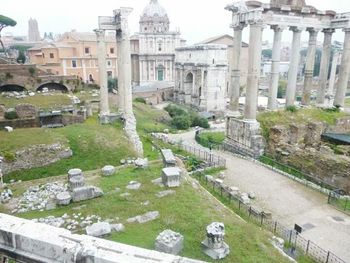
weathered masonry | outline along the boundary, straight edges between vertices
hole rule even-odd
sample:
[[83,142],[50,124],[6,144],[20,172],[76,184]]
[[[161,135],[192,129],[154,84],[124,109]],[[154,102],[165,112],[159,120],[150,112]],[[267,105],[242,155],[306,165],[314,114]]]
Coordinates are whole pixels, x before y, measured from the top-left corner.
[[85,235],[76,235],[67,230],[33,222],[4,214],[0,214],[0,261],[4,263],[7,258],[11,258],[19,262],[42,263],[47,263],[62,262],[68,263],[79,262],[120,263],[142,263],[146,262],[151,263],[198,263],[203,262],[150,250],[139,248]]

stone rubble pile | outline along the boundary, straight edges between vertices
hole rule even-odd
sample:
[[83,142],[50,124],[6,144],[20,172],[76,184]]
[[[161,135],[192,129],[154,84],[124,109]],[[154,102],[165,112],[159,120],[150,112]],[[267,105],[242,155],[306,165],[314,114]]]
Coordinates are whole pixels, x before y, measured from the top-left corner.
[[12,189],[5,189],[4,191],[0,193],[0,203],[8,203],[11,199],[13,195],[13,194],[11,190]]
[[53,199],[55,199],[58,194],[64,192],[68,190],[68,186],[66,184],[58,182],[54,182],[38,186],[32,186],[27,189],[19,200],[16,208],[11,213],[22,213],[30,211],[38,210],[43,211],[45,210],[48,203]]

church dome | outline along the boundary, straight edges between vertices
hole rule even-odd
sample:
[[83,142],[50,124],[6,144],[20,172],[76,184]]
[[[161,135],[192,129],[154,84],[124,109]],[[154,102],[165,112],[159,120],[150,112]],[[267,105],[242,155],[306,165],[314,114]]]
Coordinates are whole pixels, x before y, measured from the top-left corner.
[[167,13],[165,9],[159,4],[157,0],[151,0],[149,4],[144,8],[143,12],[142,17],[146,16],[149,17],[156,17],[154,16],[163,17],[167,17]]
[[158,2],[158,0],[151,0],[149,4],[145,7],[141,16],[140,23],[141,28],[141,32],[146,32],[155,31],[159,32],[159,31],[163,32],[168,30],[170,22],[166,11]]

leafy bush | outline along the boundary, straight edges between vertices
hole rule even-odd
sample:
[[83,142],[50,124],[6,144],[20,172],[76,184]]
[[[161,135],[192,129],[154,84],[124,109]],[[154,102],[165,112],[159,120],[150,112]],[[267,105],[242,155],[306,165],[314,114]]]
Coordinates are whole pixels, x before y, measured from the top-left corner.
[[133,100],[136,102],[146,104],[146,100],[145,99],[141,97],[138,97]]
[[289,106],[287,106],[286,109],[286,111],[294,113],[295,112],[297,112],[297,107],[293,105]]
[[179,115],[177,116],[176,116],[172,119],[171,124],[177,128],[177,129],[186,130],[190,127],[191,123],[191,121],[188,115]]
[[29,71],[30,76],[33,77],[35,75],[36,71],[37,70],[33,67],[29,67],[28,71]]
[[5,112],[5,116],[4,114],[5,119],[11,120],[19,118],[18,117],[18,116],[16,112],[17,111],[8,111],[10,112]]
[[211,127],[210,126],[209,123],[207,119],[199,116],[197,115],[195,115],[192,119],[192,121],[191,126],[194,127],[198,126],[206,129]]
[[180,107],[175,105],[173,105],[171,104],[164,108],[169,114],[172,118],[173,117],[181,115],[188,115],[187,111],[186,111]]
[[4,156],[5,161],[10,162],[16,161],[15,160],[16,158],[14,153],[10,152],[7,152],[7,151],[3,153],[3,158]]

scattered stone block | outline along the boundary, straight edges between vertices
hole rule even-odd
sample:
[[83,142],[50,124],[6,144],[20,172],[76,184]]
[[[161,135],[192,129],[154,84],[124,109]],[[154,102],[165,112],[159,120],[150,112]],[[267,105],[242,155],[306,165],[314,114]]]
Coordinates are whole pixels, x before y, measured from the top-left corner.
[[5,131],[10,133],[14,131],[14,128],[13,128],[9,126],[6,126],[4,127]]
[[69,205],[72,199],[72,197],[70,193],[68,192],[64,192],[57,194],[56,198],[57,202],[58,205],[62,205],[64,206]]
[[103,191],[100,188],[92,186],[86,186],[82,187],[76,188],[72,190],[72,196],[73,202],[78,202],[86,200],[93,199],[99,197],[103,195]]
[[111,230],[111,225],[107,222],[99,222],[97,223],[90,225],[92,226],[87,226],[86,229],[86,234],[90,236],[99,237],[110,234],[112,229]]
[[136,181],[133,181],[129,182],[129,183],[126,188],[130,190],[137,190],[141,187],[141,183],[140,183]]
[[106,165],[108,166],[104,166],[102,169],[102,175],[105,176],[109,176],[113,175],[116,171],[115,167],[110,165]]
[[225,172],[220,172],[218,176],[220,179],[225,179],[226,175],[225,176]]
[[165,186],[170,187],[178,187],[180,186],[181,172],[180,168],[176,167],[169,167],[162,169],[162,181]]
[[142,168],[144,169],[148,167],[148,160],[147,158],[143,159],[141,158],[137,158],[139,159],[136,159],[134,163],[138,168]]
[[52,210],[56,209],[57,204],[56,200],[52,199],[48,200],[48,201],[45,206],[45,210]]
[[158,218],[160,214],[159,215],[159,211],[152,211],[145,214],[136,216],[136,217],[131,218],[127,219],[127,222],[130,223],[134,223],[136,222],[141,224],[146,223],[150,221],[152,221]]
[[249,194],[248,192],[248,197],[251,199],[255,199],[256,197],[255,193],[254,192],[250,192]]
[[126,160],[125,159],[121,159],[120,162],[121,165],[125,165],[126,164]]
[[177,193],[173,190],[164,190],[166,191],[162,191],[156,194],[157,197],[160,198],[170,195]]
[[176,165],[176,160],[174,155],[172,151],[173,150],[167,149],[162,149],[161,152],[163,160],[163,162],[166,168],[167,167],[175,167]]
[[72,169],[68,171],[68,180],[73,177],[78,176],[83,176],[82,171],[81,169]]
[[125,193],[120,194],[121,197],[127,197],[131,195],[131,194],[127,192]]
[[213,259],[216,260],[225,258],[230,252],[229,246],[224,242],[225,231],[225,227],[223,223],[222,223],[215,222],[207,226],[206,231],[207,236],[205,240],[201,243],[202,245],[202,251],[207,255]]
[[35,106],[30,104],[20,104],[15,107],[15,109],[17,114],[20,119],[27,118],[31,118],[36,117],[37,113],[37,110]]
[[210,182],[214,181],[214,177],[210,175],[205,175],[205,179],[209,182]]
[[119,232],[123,232],[125,230],[125,226],[123,224],[119,223],[120,224],[115,224],[111,225],[111,227],[112,231]]
[[159,186],[164,187],[164,184],[162,182],[162,178],[161,177],[156,179],[155,179],[151,181],[152,183]]
[[165,230],[158,235],[155,242],[155,250],[158,251],[170,254],[177,255],[182,251],[183,247],[184,238],[182,235],[171,230]]

